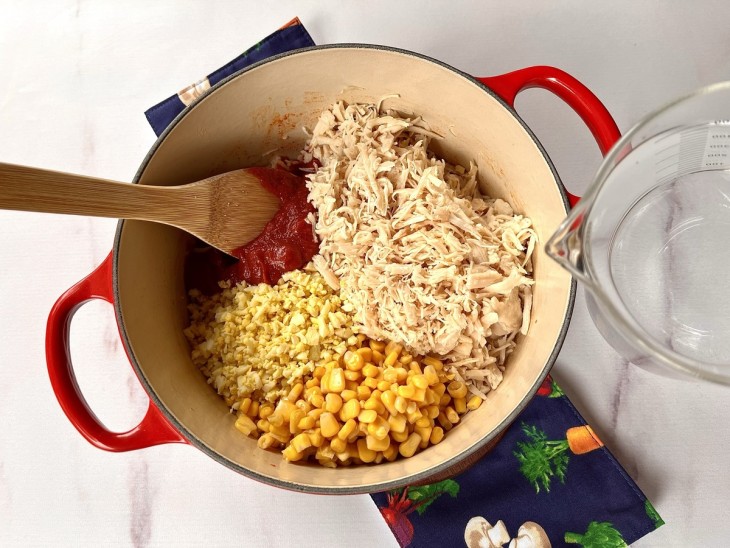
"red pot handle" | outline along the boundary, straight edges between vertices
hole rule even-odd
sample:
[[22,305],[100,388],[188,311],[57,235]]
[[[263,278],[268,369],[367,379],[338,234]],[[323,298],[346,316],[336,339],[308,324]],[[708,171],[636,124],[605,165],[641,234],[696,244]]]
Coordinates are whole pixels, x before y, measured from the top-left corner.
[[127,432],[113,432],[105,428],[89,407],[81,392],[75,377],[71,361],[69,345],[69,327],[74,314],[81,306],[92,299],[101,299],[113,304],[114,300],[112,285],[112,253],[90,274],[66,291],[55,303],[48,318],[46,336],[46,356],[49,374],[53,390],[65,414],[78,431],[93,445],[104,450],[118,452],[134,450],[164,443],[187,442],[168,422],[154,404],[150,401],[146,414],[140,423]]
[[[568,104],[581,118],[586,124],[596,140],[603,155],[607,153],[621,135],[616,123],[606,108],[594,94],[584,85],[572,76],[562,70],[549,66],[535,66],[525,68],[501,75],[490,77],[476,78],[495,92],[513,108],[516,95],[523,90],[536,87],[543,88],[553,93]],[[580,198],[566,191],[571,205],[574,206]]]

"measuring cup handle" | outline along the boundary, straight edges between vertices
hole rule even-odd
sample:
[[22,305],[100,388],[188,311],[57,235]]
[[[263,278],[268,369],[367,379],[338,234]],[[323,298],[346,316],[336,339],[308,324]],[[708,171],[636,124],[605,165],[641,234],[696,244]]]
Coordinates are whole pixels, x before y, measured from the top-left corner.
[[74,374],[70,355],[69,342],[70,323],[75,312],[84,304],[92,299],[101,299],[110,303],[114,302],[112,286],[112,256],[110,253],[103,263],[89,275],[65,292],[54,305],[49,315],[46,334],[46,355],[49,374],[53,390],[63,410],[70,421],[88,442],[101,449],[118,452],[138,449],[164,443],[186,443],[185,439],[170,425],[156,406],[150,401],[146,414],[140,423],[126,432],[113,432],[105,428],[89,407],[80,390]]
[[[501,75],[489,77],[476,78],[495,92],[513,108],[517,94],[526,89],[538,87],[550,91],[564,101],[578,114],[588,127],[596,140],[602,155],[606,154],[621,135],[615,121],[601,101],[584,85],[571,75],[557,68],[549,66],[532,66]],[[580,198],[567,193],[572,207]]]

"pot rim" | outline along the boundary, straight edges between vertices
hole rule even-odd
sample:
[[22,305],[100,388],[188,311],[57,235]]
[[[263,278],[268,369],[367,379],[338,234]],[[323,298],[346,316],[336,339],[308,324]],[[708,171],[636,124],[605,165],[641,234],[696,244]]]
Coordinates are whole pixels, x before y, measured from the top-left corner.
[[[565,340],[572,315],[576,296],[576,280],[572,277],[567,305],[561,328],[550,355],[536,382],[519,403],[491,433],[477,441],[467,449],[453,456],[445,462],[404,478],[371,484],[366,483],[356,486],[323,486],[295,483],[260,474],[230,460],[214,450],[198,438],[171,414],[159,397],[140,367],[127,333],[119,302],[118,267],[120,242],[125,220],[120,220],[117,226],[113,246],[112,285],[115,313],[123,345],[131,363],[151,402],[188,443],[205,453],[217,462],[243,475],[266,484],[294,491],[318,494],[365,494],[392,490],[412,484],[427,482],[429,478],[444,472],[478,452],[510,426],[535,395],[541,383],[550,371],[556,360]],[[392,52],[431,62],[476,85],[500,103],[520,124],[543,156],[557,185],[567,215],[570,208],[567,194],[554,166],[541,143],[515,110],[489,87],[472,76],[446,63],[426,55],[395,47],[360,43],[342,43],[313,46],[294,50],[270,57],[237,71],[215,84],[200,97],[182,110],[158,137],[144,158],[131,183],[138,183],[156,152],[170,133],[201,101],[236,78],[263,65],[287,57],[318,50],[339,49],[368,49]]]

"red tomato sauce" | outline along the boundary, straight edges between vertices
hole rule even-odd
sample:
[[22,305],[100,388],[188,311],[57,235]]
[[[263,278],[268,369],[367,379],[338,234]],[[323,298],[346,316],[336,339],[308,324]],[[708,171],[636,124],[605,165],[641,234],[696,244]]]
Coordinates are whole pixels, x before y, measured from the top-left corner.
[[[260,180],[262,186],[277,197],[281,202],[280,208],[258,237],[233,252],[238,261],[212,248],[196,250],[187,255],[185,269],[185,282],[187,289],[197,289],[206,294],[219,292],[218,282],[226,280],[234,284],[244,281],[250,284],[266,283],[272,285],[276,283],[284,273],[301,268],[309,262],[318,250],[318,242],[313,232],[313,228],[307,221],[307,216],[315,210],[307,200],[308,190],[303,176],[282,169],[260,168],[250,168],[250,172]],[[301,173],[297,168],[293,171]]]

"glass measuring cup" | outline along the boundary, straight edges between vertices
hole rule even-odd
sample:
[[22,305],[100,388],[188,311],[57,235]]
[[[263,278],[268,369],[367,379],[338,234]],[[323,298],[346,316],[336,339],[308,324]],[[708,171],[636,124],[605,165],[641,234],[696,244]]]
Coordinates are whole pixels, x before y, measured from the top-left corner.
[[730,385],[730,289],[725,283],[730,277],[730,81],[705,87],[650,114],[621,138],[605,158],[588,193],[578,203],[546,245],[547,254],[560,263],[585,285],[589,312],[602,335],[617,351],[632,363],[669,376],[692,376]]

